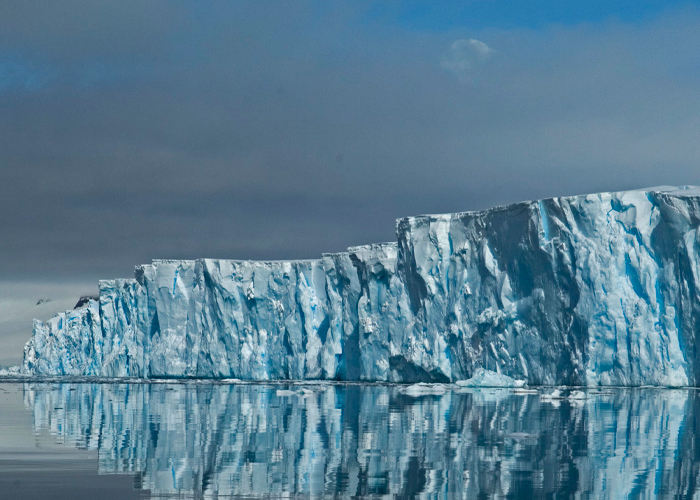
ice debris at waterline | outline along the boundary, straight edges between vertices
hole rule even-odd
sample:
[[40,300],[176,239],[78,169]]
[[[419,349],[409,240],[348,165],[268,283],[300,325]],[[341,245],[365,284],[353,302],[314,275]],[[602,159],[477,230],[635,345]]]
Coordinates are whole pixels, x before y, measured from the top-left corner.
[[33,335],[25,349],[23,372],[30,375],[80,375],[130,377],[182,377],[266,379],[328,379],[407,382],[453,382],[470,379],[482,368],[528,384],[700,386],[700,278],[700,187],[659,188],[530,201],[476,212],[408,217],[397,221],[397,243],[360,246],[315,260],[263,262],[203,259],[191,261],[158,260],[136,268],[136,279],[101,280],[99,298],[43,323],[35,320]]
[[522,387],[526,385],[526,380],[516,380],[508,376],[481,368],[477,368],[471,378],[467,380],[461,380],[457,381],[457,385],[465,387]]

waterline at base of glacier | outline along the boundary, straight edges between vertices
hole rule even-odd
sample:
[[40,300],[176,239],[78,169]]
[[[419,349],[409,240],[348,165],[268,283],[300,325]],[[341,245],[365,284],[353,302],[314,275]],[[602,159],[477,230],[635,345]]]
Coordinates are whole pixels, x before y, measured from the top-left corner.
[[390,387],[406,392],[411,390],[422,395],[426,395],[450,392],[462,393],[483,390],[503,391],[503,394],[540,394],[546,396],[548,391],[557,390],[566,393],[580,391],[595,393],[599,391],[614,390],[652,390],[657,391],[670,390],[700,390],[700,388],[692,386],[657,386],[651,385],[629,386],[601,386],[563,385],[504,385],[494,384],[478,385],[470,383],[422,383],[371,381],[315,380],[263,380],[192,378],[183,377],[161,378],[112,377],[76,376],[39,376],[22,374],[5,376],[0,375],[0,383],[63,384],[98,384],[103,385],[116,384],[139,385],[202,385],[280,387],[285,386],[308,387]]

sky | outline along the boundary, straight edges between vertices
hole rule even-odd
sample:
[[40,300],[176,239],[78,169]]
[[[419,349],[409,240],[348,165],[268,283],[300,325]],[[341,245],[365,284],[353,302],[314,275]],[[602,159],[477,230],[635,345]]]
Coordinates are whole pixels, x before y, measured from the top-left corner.
[[0,3],[0,285],[9,296],[17,283],[82,283],[91,292],[99,279],[132,276],[134,266],[157,258],[308,259],[353,245],[395,240],[395,219],[409,215],[477,210],[521,200],[662,185],[700,184],[700,2],[483,0],[455,2],[399,1],[246,1],[232,2],[55,0]]

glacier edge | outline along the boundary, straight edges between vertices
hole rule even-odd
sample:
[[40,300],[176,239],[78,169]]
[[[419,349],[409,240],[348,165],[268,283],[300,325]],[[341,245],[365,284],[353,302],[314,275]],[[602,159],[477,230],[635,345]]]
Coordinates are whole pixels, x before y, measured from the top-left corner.
[[700,328],[700,187],[666,187],[529,201],[475,212],[406,217],[396,221],[397,242],[359,246],[304,261],[160,260],[136,268],[134,279],[101,280],[98,299],[43,322],[35,319],[32,336],[25,347],[22,371],[25,375],[161,378],[235,378],[251,380],[353,380],[417,383],[466,381],[483,369],[533,385],[626,386],[696,386],[700,384],[700,352],[696,335]]

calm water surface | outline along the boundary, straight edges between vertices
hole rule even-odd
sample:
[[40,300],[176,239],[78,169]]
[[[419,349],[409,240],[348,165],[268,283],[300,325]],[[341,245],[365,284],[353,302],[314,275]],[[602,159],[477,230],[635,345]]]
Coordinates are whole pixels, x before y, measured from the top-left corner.
[[541,397],[546,391],[522,394],[507,390],[453,390],[442,387],[427,394],[404,387],[371,385],[232,385],[203,383],[171,384],[70,384],[0,383],[0,498],[266,498],[275,497],[498,498],[700,498],[700,434],[696,434],[700,412],[698,391],[649,389],[590,391],[580,400],[550,400]]

